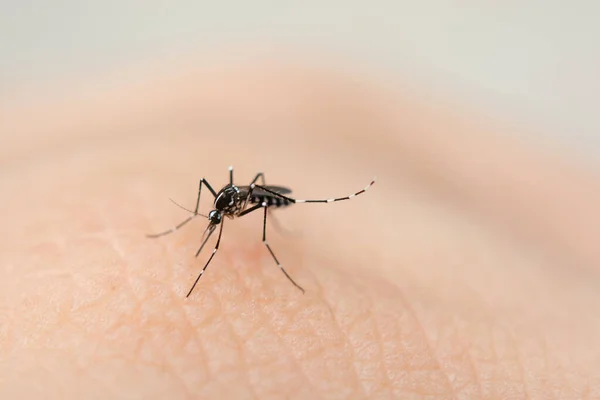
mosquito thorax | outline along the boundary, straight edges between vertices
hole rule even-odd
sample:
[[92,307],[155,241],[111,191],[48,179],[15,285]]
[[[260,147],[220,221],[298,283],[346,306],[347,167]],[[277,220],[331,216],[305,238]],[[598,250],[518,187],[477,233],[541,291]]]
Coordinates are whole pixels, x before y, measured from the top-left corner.
[[241,205],[241,200],[239,197],[239,188],[235,186],[229,186],[224,188],[220,191],[215,199],[214,206],[216,210],[218,210],[227,215],[230,214],[234,214],[238,210]]

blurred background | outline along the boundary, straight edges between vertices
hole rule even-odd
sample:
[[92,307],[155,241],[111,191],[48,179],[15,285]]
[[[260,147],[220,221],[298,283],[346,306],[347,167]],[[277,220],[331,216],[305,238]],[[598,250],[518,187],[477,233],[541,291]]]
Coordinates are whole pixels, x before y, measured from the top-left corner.
[[539,139],[568,145],[586,160],[600,162],[600,121],[598,110],[600,87],[600,28],[598,21],[600,3],[582,0],[573,2],[532,0],[495,2],[481,2],[430,0],[417,2],[399,1],[302,1],[293,6],[280,1],[229,2],[134,0],[77,1],[73,0],[45,1],[36,0],[24,2],[0,2],[0,100],[7,101],[26,92],[34,93],[63,80],[111,73],[138,63],[172,59],[205,52],[220,53],[255,47],[265,50],[286,48],[288,52],[309,57],[323,55],[357,69],[396,76],[439,90],[457,90],[467,103],[493,109],[506,120],[535,125]]

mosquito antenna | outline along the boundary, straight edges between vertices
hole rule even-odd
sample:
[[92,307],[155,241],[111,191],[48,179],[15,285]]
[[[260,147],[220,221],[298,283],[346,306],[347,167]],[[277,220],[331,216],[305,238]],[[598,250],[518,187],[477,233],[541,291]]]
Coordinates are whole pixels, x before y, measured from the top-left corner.
[[169,200],[177,206],[184,210],[185,210],[192,214],[201,216],[207,218],[209,217],[205,215],[200,213],[193,213],[195,212],[181,205],[172,199],[170,197]]

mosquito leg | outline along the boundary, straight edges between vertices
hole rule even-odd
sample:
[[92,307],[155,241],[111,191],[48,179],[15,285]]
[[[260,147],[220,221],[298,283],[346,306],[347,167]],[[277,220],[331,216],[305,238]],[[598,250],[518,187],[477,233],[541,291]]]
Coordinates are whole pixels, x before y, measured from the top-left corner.
[[267,204],[263,202],[261,205],[264,209],[263,231],[263,235],[262,239],[267,248],[277,265],[284,274],[292,284],[302,291],[303,295],[305,292],[305,290],[293,280],[289,274],[285,270],[278,260],[266,239],[266,225],[268,210]]
[[256,181],[260,178],[262,182],[263,186],[265,183],[264,173],[260,172],[259,171],[250,184],[249,186],[250,188],[247,195],[242,207],[242,210],[246,209],[246,208],[254,190]]
[[196,205],[194,212],[195,215],[196,213],[197,215],[199,206],[201,194],[202,185],[205,184],[206,186],[216,199],[217,195],[215,191],[212,187],[208,182],[208,181],[203,178],[201,180],[200,178],[198,193]]
[[248,209],[243,211],[239,216],[240,217],[250,213],[261,208],[264,208],[263,231],[263,243],[264,243],[278,266],[288,279],[299,289],[304,293],[306,291],[302,287],[297,284],[289,275],[281,265],[275,255],[270,246],[266,240],[266,224],[268,208],[267,203],[263,202],[264,203],[255,205]]
[[265,176],[264,178],[264,173],[260,172],[259,172],[252,181],[251,184],[252,184],[256,183],[259,178],[261,179],[262,185],[266,185]]
[[[291,231],[282,227],[275,216],[273,215],[272,210],[269,210],[269,215],[275,229],[279,231],[281,233],[287,234],[291,234]],[[262,187],[263,186],[267,185],[266,184],[264,173],[260,172],[255,177],[251,183],[252,184],[257,182],[260,177]]]
[[252,207],[241,212],[238,216],[239,217],[241,217],[247,214],[263,207],[263,204],[259,204],[252,206]]
[[[217,252],[219,247],[223,229],[223,220],[220,225],[219,235],[214,249],[210,257],[203,268],[186,296],[186,298],[190,296],[202,275],[203,275],[206,269]],[[197,254],[198,255],[200,251],[204,246],[204,245],[208,240],[210,236],[214,231],[216,229],[212,229],[207,236],[207,237],[199,250]]]
[[177,225],[175,227],[165,231],[155,234],[147,234],[146,236],[149,238],[157,238],[174,232],[179,229],[193,219],[196,215],[192,215]]
[[276,196],[287,200],[292,203],[328,203],[340,201],[344,200],[348,200],[365,192],[376,182],[374,178],[365,188],[357,192],[350,195],[344,197],[325,199],[314,199],[306,200],[296,199],[283,195],[264,186],[259,185],[255,185],[255,187],[272,194]]
[[[262,187],[266,185],[265,177],[263,172],[258,172],[250,184],[250,189],[247,196],[242,209],[245,209],[250,199],[252,194],[255,187],[256,182],[260,179]],[[276,218],[273,215],[269,210],[271,219],[276,230],[277,230],[286,234],[290,234],[289,230],[285,229],[278,223]]]
[[[255,183],[260,177],[263,185],[267,184],[265,182],[264,174],[261,172],[259,172],[255,177],[251,183]],[[231,166],[229,167],[230,177],[230,185],[233,185],[233,167]]]

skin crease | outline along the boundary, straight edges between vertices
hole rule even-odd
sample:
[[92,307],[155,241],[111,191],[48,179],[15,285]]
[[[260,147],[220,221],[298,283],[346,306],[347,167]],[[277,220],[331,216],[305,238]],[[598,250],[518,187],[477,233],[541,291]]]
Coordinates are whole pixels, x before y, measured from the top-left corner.
[[[600,300],[597,245],[599,188],[596,179],[563,159],[505,135],[503,127],[420,91],[385,90],[334,70],[318,69],[283,63],[265,62],[243,67],[139,69],[95,83],[79,84],[79,90],[13,103],[0,114],[0,213],[0,398],[119,398],[360,399],[364,398],[491,399],[600,399]],[[169,197],[193,209],[199,178],[204,176],[217,190],[228,181],[227,166],[235,166],[235,183],[247,184],[257,171],[265,172],[267,183],[290,186],[298,198],[326,198],[353,194],[377,175],[379,181],[366,193],[350,201],[331,204],[298,204],[275,214],[280,224],[293,232],[284,234],[268,223],[267,237],[283,266],[307,292],[303,295],[285,279],[261,242],[262,212],[257,212],[238,220],[226,220],[220,249],[190,298],[184,296],[209,256],[214,241],[194,259],[206,221],[199,217],[177,233],[154,240],[143,235],[169,229],[188,215],[168,201]],[[203,190],[202,211],[209,212],[211,195]]]

